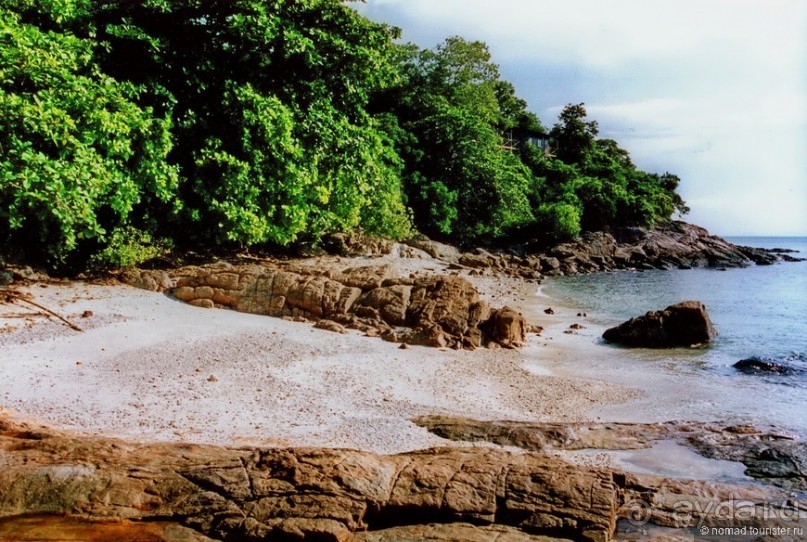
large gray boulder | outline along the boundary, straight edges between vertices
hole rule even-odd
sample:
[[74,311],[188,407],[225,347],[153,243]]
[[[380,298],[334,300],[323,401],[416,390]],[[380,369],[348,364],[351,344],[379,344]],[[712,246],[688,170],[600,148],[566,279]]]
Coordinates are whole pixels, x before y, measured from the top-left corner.
[[632,347],[663,348],[702,345],[707,344],[713,340],[717,333],[709,317],[704,304],[698,301],[685,301],[666,308],[660,311],[651,311],[642,316],[633,318],[615,327],[606,330],[603,337],[606,341]]

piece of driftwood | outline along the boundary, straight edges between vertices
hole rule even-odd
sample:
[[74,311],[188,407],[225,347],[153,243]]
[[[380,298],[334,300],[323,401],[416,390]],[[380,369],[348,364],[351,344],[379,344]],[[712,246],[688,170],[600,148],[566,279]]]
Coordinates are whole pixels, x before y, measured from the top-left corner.
[[20,301],[29,304],[46,313],[58,319],[75,331],[81,332],[84,330],[77,325],[71,322],[54,311],[40,304],[33,301],[13,292],[7,291],[2,291],[2,294],[8,302]]

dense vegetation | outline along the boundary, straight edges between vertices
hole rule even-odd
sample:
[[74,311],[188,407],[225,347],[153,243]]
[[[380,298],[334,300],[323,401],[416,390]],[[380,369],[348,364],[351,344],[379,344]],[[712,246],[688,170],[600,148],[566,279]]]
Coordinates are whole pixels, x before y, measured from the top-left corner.
[[[417,230],[459,243],[493,243],[526,238],[552,242],[619,225],[650,225],[686,208],[676,192],[678,177],[640,172],[614,141],[597,139],[597,123],[588,121],[582,104],[566,106],[557,124],[548,132],[499,73],[484,44],[453,37],[431,51],[395,43],[396,30],[368,21],[338,0],[0,0],[0,243],[4,250],[60,267],[130,265],[172,247],[236,247],[313,242],[328,233],[357,230],[400,239]],[[549,136],[550,152],[526,141],[540,135]],[[504,145],[510,136],[522,144]]]

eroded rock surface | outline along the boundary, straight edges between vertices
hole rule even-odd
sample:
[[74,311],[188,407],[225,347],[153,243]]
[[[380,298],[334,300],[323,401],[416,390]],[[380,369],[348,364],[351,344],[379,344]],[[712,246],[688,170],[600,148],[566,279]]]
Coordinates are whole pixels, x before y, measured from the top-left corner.
[[156,291],[164,291],[189,304],[206,308],[223,307],[243,312],[318,322],[323,329],[339,330],[335,324],[393,341],[439,347],[474,348],[492,344],[511,348],[523,345],[526,339],[526,324],[521,314],[509,308],[492,309],[480,299],[477,290],[464,277],[436,275],[416,278],[400,277],[391,265],[372,265],[338,269],[290,264],[284,266],[217,264],[184,267],[173,271],[129,269],[120,275],[121,280],[133,286]]
[[698,301],[685,301],[666,308],[660,311],[651,311],[642,316],[633,318],[615,327],[606,330],[603,335],[603,339],[617,344],[634,347],[661,348],[702,345],[709,343],[715,337],[717,333],[709,317],[704,304]]
[[0,444],[0,519],[30,514],[78,514],[91,519],[171,520],[218,540],[354,540],[354,533],[403,527],[422,529],[429,524],[470,523],[518,533],[543,534],[586,541],[608,541],[614,531],[620,491],[612,473],[603,469],[579,469],[554,458],[530,454],[516,454],[490,449],[436,449],[391,456],[344,450],[294,449],[231,449],[194,445],[170,444],[141,445],[115,440],[72,437],[3,422]]
[[469,442],[489,442],[504,446],[513,446],[532,451],[542,451],[551,449],[572,450],[592,449],[613,450],[625,450],[645,448],[662,439],[674,440],[690,447],[705,457],[739,462],[747,466],[746,475],[763,482],[790,490],[807,491],[807,442],[795,435],[774,427],[758,428],[753,426],[698,422],[672,422],[648,424],[614,423],[534,423],[510,421],[481,421],[458,417],[436,416],[423,416],[412,421],[445,439]]
[[[286,540],[365,541],[418,540],[531,541],[553,539],[584,541],[612,541],[619,517],[676,528],[691,528],[698,524],[771,525],[760,511],[774,501],[789,507],[786,494],[754,486],[639,476],[608,469],[573,466],[552,456],[532,452],[514,453],[491,448],[438,448],[387,457],[353,450],[229,448],[183,444],[138,444],[119,440],[75,436],[0,418],[0,528],[7,534],[35,517],[73,516],[82,521],[119,521],[158,522],[157,537],[144,540],[237,540],[241,541]],[[743,517],[727,518],[717,505],[731,500],[744,502]],[[187,531],[166,530],[176,524],[204,536],[190,536]],[[681,503],[694,505],[682,514]]]

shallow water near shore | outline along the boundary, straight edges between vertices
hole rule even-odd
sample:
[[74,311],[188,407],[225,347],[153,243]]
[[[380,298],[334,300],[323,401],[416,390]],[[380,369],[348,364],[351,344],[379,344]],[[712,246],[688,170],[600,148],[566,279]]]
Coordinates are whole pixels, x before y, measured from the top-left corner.
[[[591,357],[565,360],[562,371],[634,386],[645,391],[644,398],[625,405],[605,408],[598,414],[626,421],[657,421],[671,419],[737,420],[779,425],[807,435],[807,309],[807,261],[725,270],[706,269],[608,273],[548,279],[541,293],[587,313],[587,332],[564,341],[589,341]],[[599,338],[603,330],[630,318],[690,298],[704,302],[719,335],[711,346],[701,349],[625,349],[607,345]],[[738,361],[752,356],[767,357],[793,368],[793,375],[745,375],[731,366]],[[784,248],[800,251],[793,256],[807,257],[807,238],[728,238],[737,244],[767,248]]]

